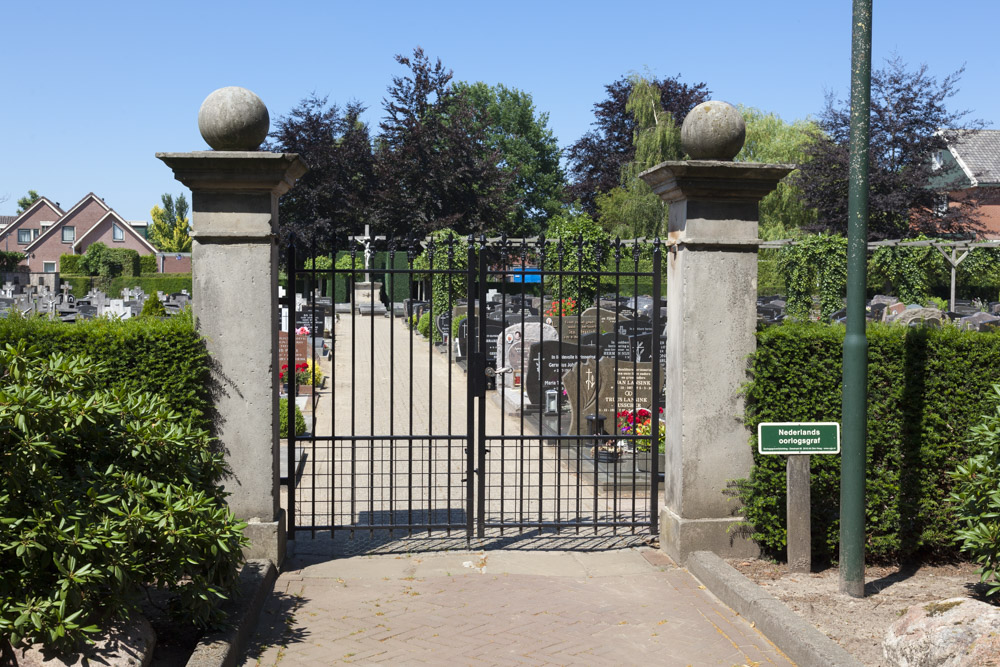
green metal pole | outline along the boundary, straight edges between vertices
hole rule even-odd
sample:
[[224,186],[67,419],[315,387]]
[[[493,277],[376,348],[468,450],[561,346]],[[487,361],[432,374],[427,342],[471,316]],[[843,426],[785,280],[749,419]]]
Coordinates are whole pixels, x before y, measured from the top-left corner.
[[865,491],[866,438],[867,422],[867,349],[865,305],[869,174],[869,156],[871,43],[872,0],[853,0],[849,179],[847,283],[847,321],[843,352],[843,365],[840,565],[840,592],[853,597],[864,597]]

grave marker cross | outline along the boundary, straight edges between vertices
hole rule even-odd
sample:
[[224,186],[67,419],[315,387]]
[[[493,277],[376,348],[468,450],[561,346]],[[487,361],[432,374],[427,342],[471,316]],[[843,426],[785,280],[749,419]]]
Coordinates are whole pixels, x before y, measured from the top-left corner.
[[362,245],[365,258],[365,282],[370,282],[370,277],[369,273],[370,267],[370,261],[374,252],[371,247],[372,241],[377,240],[385,240],[386,236],[382,235],[372,237],[370,234],[370,225],[366,222],[363,236],[353,236],[349,239],[356,241]]

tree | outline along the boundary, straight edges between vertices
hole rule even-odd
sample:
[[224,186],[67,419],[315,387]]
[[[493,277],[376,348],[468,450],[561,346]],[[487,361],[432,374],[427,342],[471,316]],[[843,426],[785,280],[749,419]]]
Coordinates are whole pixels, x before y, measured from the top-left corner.
[[189,233],[188,204],[183,193],[179,195],[175,201],[170,193],[164,193],[161,197],[163,207],[156,205],[151,210],[152,225],[149,230],[149,242],[162,252],[190,252],[192,242]]
[[350,101],[342,111],[336,104],[327,106],[327,98],[313,95],[305,98],[288,115],[280,117],[267,145],[268,150],[299,154],[310,168],[289,192],[281,197],[279,207],[282,244],[286,244],[292,232],[300,242],[309,247],[308,254],[315,254],[310,246],[316,242],[315,253],[329,253],[334,247],[342,246],[348,236],[360,231],[371,216],[375,187],[375,168],[368,126],[358,119],[366,108],[359,103]]
[[394,77],[383,104],[386,116],[380,124],[376,161],[379,186],[377,228],[391,237],[413,233],[422,236],[435,229],[450,228],[462,234],[474,231],[499,230],[506,224],[511,206],[507,192],[511,176],[500,167],[501,155],[493,150],[468,98],[451,86],[452,72],[445,69],[440,60],[432,64],[419,46],[411,58],[397,54],[396,61],[410,69],[411,75]]
[[17,200],[18,208],[15,215],[19,215],[25,211],[37,201],[41,198],[37,191],[28,189],[29,190],[26,196],[22,197]]
[[[958,92],[957,85],[964,68],[939,81],[928,74],[926,64],[911,72],[898,56],[887,60],[886,66],[872,73],[869,211],[869,236],[873,239],[908,237],[922,232],[941,233],[964,233],[977,229],[978,201],[972,197],[947,207],[941,206],[950,190],[956,189],[956,180],[944,178],[934,172],[933,157],[947,146],[947,130],[956,130],[968,111],[949,112],[945,103]],[[817,210],[817,229],[845,233],[847,225],[848,149],[850,116],[848,102],[828,96],[819,124],[826,134],[818,136],[806,148],[807,161],[803,164],[798,182],[807,205]]]
[[[566,152],[573,181],[567,189],[567,198],[580,200],[586,211],[592,214],[596,211],[596,195],[606,193],[619,185],[623,166],[634,160],[635,148],[634,144],[635,120],[627,108],[635,77],[624,77],[606,86],[608,97],[594,105],[595,129],[588,132],[568,148]],[[660,104],[663,110],[670,113],[678,127],[693,107],[708,99],[710,92],[704,82],[689,86],[680,82],[679,76],[662,79],[645,77],[660,93]]]
[[[806,147],[820,135],[820,128],[811,120],[788,123],[776,115],[753,108],[740,107],[746,126],[746,139],[743,147],[733,161],[802,165],[806,158]],[[793,171],[790,177],[781,181],[775,190],[759,203],[759,226],[761,239],[774,240],[794,236],[800,229],[814,225],[816,220],[816,211],[807,207],[801,190],[796,181],[797,171]]]
[[680,131],[671,114],[662,107],[660,90],[656,83],[636,75],[630,78],[631,92],[625,110],[632,115],[633,128],[633,159],[622,167],[619,186],[604,194],[599,194],[595,200],[602,226],[613,235],[635,238],[660,235],[669,209],[639,176],[642,171],[666,160],[679,160],[683,154],[680,139]]
[[561,152],[555,136],[547,126],[548,113],[537,113],[530,94],[499,84],[493,87],[481,82],[471,84],[459,82],[454,87],[457,94],[465,97],[471,105],[477,122],[485,134],[487,149],[500,155],[500,166],[511,177],[506,194],[509,206],[508,218],[502,230],[513,236],[530,236],[543,229],[547,221],[560,210],[565,184],[565,176],[560,165]]

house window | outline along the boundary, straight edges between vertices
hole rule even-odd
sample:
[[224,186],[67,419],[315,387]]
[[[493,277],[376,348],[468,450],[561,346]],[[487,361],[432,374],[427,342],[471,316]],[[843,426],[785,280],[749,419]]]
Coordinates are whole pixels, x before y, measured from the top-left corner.
[[124,240],[124,230],[115,223],[113,223],[113,241],[117,241],[119,242]]
[[62,229],[62,241],[65,243],[72,243],[75,239],[75,227],[71,226],[64,226]]
[[17,242],[20,244],[29,244],[32,239],[31,229],[18,229]]
[[56,273],[56,261],[43,261],[43,273]]
[[38,229],[32,229],[32,238],[35,239],[40,235],[40,230]]

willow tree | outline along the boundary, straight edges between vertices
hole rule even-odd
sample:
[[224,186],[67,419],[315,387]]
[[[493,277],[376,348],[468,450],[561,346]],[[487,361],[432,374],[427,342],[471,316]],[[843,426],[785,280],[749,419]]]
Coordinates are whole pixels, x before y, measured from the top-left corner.
[[634,158],[622,168],[619,186],[595,199],[602,226],[613,236],[634,237],[653,237],[665,231],[668,208],[643,180],[638,177],[640,172],[664,161],[681,159],[683,153],[680,140],[680,130],[671,113],[663,108],[659,89],[648,79],[633,74],[631,91],[626,108],[634,120],[633,143],[635,150]]

